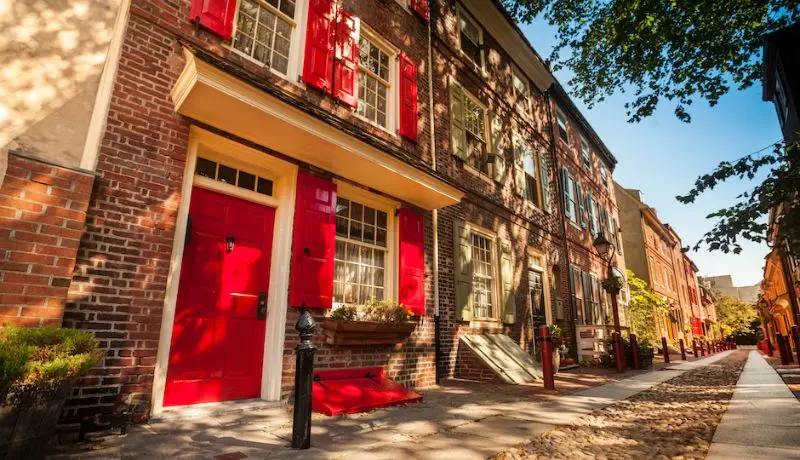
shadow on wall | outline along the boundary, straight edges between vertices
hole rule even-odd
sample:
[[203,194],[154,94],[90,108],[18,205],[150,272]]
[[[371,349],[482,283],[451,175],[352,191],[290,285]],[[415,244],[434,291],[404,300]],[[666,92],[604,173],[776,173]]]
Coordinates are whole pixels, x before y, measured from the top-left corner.
[[3,70],[0,74],[0,149],[4,151],[15,148],[71,166],[79,164],[100,76],[106,57],[120,0],[0,0],[0,66]]

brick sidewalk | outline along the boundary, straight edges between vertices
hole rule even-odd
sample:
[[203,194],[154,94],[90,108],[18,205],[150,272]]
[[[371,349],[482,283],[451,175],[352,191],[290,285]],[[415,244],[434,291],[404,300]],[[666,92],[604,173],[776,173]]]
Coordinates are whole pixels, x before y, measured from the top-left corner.
[[[185,420],[167,420],[133,427],[125,437],[113,435],[94,437],[87,443],[72,443],[54,447],[53,458],[217,458],[229,460],[251,456],[272,458],[276,456],[320,458],[350,449],[365,450],[373,449],[380,450],[383,445],[405,441],[413,443],[423,438],[430,442],[441,434],[462,427],[475,427],[477,421],[525,411],[533,414],[541,404],[560,404],[582,390],[603,385],[608,385],[623,379],[639,379],[654,375],[663,379],[677,371],[657,372],[668,366],[658,362],[649,371],[628,371],[622,374],[603,368],[580,368],[562,372],[556,378],[556,391],[547,391],[540,384],[519,386],[448,379],[443,385],[419,390],[425,398],[421,403],[332,418],[315,413],[312,424],[312,449],[303,453],[288,449],[291,433],[291,409],[284,404]],[[594,410],[594,406],[568,402],[580,410]],[[672,365],[680,361],[673,358]]]

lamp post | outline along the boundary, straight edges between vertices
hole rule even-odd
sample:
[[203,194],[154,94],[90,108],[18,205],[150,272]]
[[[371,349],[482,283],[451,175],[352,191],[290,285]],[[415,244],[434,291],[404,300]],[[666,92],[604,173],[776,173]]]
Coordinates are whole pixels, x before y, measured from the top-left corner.
[[[605,288],[611,297],[612,311],[614,327],[614,333],[612,334],[617,372],[623,372],[625,369],[624,354],[622,349],[621,330],[618,307],[617,296],[621,286],[612,286],[610,282]],[[593,246],[602,260],[607,263],[608,277],[610,279],[616,277],[612,263],[614,256],[615,249],[613,244],[600,232],[593,242]]]

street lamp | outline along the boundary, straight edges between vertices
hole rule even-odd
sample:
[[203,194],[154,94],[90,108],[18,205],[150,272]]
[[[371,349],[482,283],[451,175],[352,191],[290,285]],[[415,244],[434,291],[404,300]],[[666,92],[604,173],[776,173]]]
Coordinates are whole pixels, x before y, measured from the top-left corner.
[[[614,328],[613,341],[617,372],[623,372],[625,367],[623,355],[621,336],[621,329],[619,317],[617,297],[621,287],[621,283],[613,283],[609,282],[604,285],[605,290],[610,294],[611,299]],[[612,263],[614,257],[615,251],[614,245],[600,232],[592,243],[594,247],[601,259],[607,263],[608,277],[608,281],[612,281],[616,277]]]

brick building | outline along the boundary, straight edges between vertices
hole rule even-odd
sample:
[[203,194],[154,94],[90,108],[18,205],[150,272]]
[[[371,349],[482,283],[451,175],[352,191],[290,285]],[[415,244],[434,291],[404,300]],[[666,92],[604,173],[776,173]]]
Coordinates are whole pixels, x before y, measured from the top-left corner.
[[[120,400],[134,404],[140,417],[191,404],[249,398],[285,400],[292,390],[298,307],[310,308],[321,327],[331,307],[365,303],[372,297],[398,300],[412,310],[415,329],[401,346],[333,346],[318,331],[316,369],[382,368],[390,378],[407,387],[431,386],[438,378],[470,373],[459,339],[462,334],[504,333],[528,351],[535,346],[534,331],[538,325],[559,324],[572,341],[572,356],[597,355],[609,323],[609,303],[599,286],[606,265],[593,254],[592,236],[601,232],[619,242],[617,213],[611,174],[616,162],[519,30],[496,3],[442,1],[332,0],[152,0],[123,3],[111,42],[103,76],[110,82],[105,101],[99,96],[91,117],[101,119],[98,146],[81,164],[95,177],[92,195],[80,177],[61,187],[84,199],[85,226],[59,221],[74,231],[31,244],[72,244],[75,261],[71,279],[53,282],[70,293],[63,314],[63,325],[94,331],[108,355],[81,384],[66,409],[67,418],[107,410]],[[35,178],[11,164],[7,178],[13,186]],[[3,281],[28,290],[28,278],[15,278],[6,262],[2,268]],[[24,216],[14,215],[15,225],[26,225]],[[589,345],[574,342],[585,334]]]

